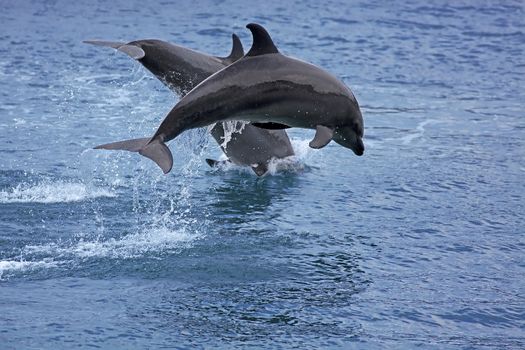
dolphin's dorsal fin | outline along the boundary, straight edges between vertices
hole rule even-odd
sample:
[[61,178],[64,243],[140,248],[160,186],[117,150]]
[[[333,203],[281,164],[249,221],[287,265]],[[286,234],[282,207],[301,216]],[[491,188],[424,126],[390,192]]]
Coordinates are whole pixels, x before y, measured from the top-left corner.
[[245,56],[255,56],[267,54],[277,53],[279,52],[265,28],[258,24],[251,23],[246,26],[252,33],[253,38],[253,42],[252,46],[250,50]]
[[244,56],[244,49],[241,42],[239,38],[236,34],[232,34],[232,40],[233,42],[231,52],[228,57],[221,57],[217,56],[215,57],[222,61],[222,63],[228,65],[233,63],[238,60]]
[[244,49],[242,44],[239,38],[236,34],[232,34],[232,39],[233,43],[232,48],[230,55],[226,58],[232,61],[235,61],[239,59],[244,56]]

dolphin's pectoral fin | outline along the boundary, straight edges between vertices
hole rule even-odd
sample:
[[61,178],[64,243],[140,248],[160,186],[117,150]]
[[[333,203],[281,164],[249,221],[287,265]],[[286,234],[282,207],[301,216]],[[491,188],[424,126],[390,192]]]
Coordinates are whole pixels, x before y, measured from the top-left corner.
[[254,171],[257,176],[262,176],[267,173],[268,169],[268,168],[267,164],[263,163],[259,163],[251,165],[252,170]]
[[87,40],[83,43],[86,43],[99,46],[110,47],[118,50],[137,60],[141,59],[145,57],[145,53],[143,49],[137,46],[127,44],[120,42],[104,41],[92,40]]
[[325,146],[332,140],[334,131],[330,128],[321,125],[317,125],[316,128],[316,133],[313,140],[309,143],[310,148],[319,149]]
[[220,161],[207,158],[205,160],[208,165],[213,168],[217,168],[231,163],[231,161],[230,160]]
[[253,38],[253,42],[252,46],[250,50],[245,56],[255,56],[262,55],[266,54],[279,53],[279,52],[265,28],[258,24],[251,23],[246,26],[252,33]]
[[101,145],[94,147],[96,149],[119,150],[124,150],[132,152],[136,152],[152,160],[162,169],[165,174],[171,170],[173,162],[172,154],[166,144],[157,140],[150,141],[150,138],[142,138],[138,139],[134,139],[122,141]]
[[273,130],[278,130],[290,128],[290,126],[283,124],[271,122],[261,123],[255,122],[257,123],[252,123],[250,124],[259,128]]

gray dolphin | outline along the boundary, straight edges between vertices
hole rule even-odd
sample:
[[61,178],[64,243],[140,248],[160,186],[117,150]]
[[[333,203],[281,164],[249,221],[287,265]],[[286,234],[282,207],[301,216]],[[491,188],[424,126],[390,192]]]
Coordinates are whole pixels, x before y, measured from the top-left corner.
[[[154,39],[132,41],[128,43],[107,41],[89,40],[83,42],[95,45],[110,47],[125,53],[139,62],[179,96],[183,96],[209,76],[241,58],[244,54],[242,44],[237,35],[232,35],[233,45],[230,55],[226,57],[217,57],[209,55],[180,46]],[[243,126],[242,132],[232,132],[229,142],[224,143],[225,131],[223,123],[218,123],[211,129],[211,134],[221,147],[223,151],[233,163],[243,166],[250,166],[259,177],[268,171],[268,162],[273,158],[284,158],[294,154],[289,138],[284,130],[265,130],[248,124]],[[217,160],[205,159],[210,166],[221,164]]]
[[155,161],[166,174],[171,170],[173,161],[171,152],[164,142],[172,140],[186,130],[201,127],[222,121],[241,119],[259,123],[260,128],[280,128],[295,127],[316,129],[315,138],[308,144],[313,148],[322,148],[332,140],[345,147],[352,149],[356,155],[362,155],[364,151],[363,137],[364,123],[358,103],[353,94],[347,86],[330,74],[318,67],[280,54],[266,30],[260,25],[252,23],[247,25],[253,36],[252,48],[244,57],[206,79],[181,99],[169,113],[152,137],[129,140],[97,146],[98,149],[124,150],[136,152]]

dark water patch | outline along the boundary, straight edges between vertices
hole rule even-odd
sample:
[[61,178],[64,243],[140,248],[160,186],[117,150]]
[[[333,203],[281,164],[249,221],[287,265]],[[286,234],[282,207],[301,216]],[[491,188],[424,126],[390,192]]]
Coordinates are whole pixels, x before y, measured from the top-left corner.
[[440,30],[445,29],[445,26],[437,24],[425,23],[418,22],[414,21],[400,20],[395,21],[391,20],[378,20],[377,23],[381,26],[383,25],[387,27],[399,27],[408,29],[431,30]]
[[333,22],[338,24],[349,25],[353,25],[359,23],[357,20],[353,20],[348,18],[332,17],[325,17],[321,18],[321,23],[323,24],[327,22]]
[[333,42],[344,43],[348,43],[349,41],[349,40],[343,37],[337,36],[326,36],[324,37],[320,37],[319,39],[320,41]]
[[462,33],[463,35],[475,37],[479,37],[484,38],[482,37],[511,38],[519,38],[523,40],[525,39],[525,35],[523,32],[519,31],[506,33],[486,32],[467,31]]
[[218,36],[227,36],[232,34],[228,31],[214,28],[209,28],[211,29],[204,29],[197,32],[197,34],[207,36],[217,37]]

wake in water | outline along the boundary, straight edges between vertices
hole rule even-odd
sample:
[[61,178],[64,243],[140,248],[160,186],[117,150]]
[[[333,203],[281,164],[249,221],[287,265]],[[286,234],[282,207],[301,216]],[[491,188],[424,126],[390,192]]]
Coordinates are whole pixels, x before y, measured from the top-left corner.
[[196,232],[189,233],[187,229],[174,230],[167,228],[154,227],[141,232],[134,233],[126,235],[120,238],[107,238],[99,237],[92,240],[82,238],[75,242],[68,244],[60,243],[54,243],[43,245],[28,245],[23,250],[23,256],[49,255],[49,259],[60,259],[64,261],[71,259],[104,258],[119,259],[127,259],[143,257],[151,253],[155,255],[176,251],[190,246],[191,242],[202,236]]
[[56,181],[44,181],[38,184],[21,183],[12,188],[0,191],[0,203],[61,203],[76,202],[103,197],[111,198],[116,197],[116,193],[110,190],[93,186],[88,186],[80,182]]
[[[69,271],[82,268],[87,263],[102,261],[106,259],[119,260],[142,258],[156,258],[169,254],[176,254],[190,247],[207,232],[206,210],[196,209],[192,196],[194,185],[192,178],[203,158],[203,129],[186,135],[188,143],[193,145],[192,149],[182,141],[177,147],[188,156],[177,177],[151,176],[149,170],[138,167],[135,171],[120,177],[118,183],[111,182],[115,173],[119,171],[118,161],[107,161],[106,157],[92,158],[93,152],[84,152],[81,156],[81,164],[85,162],[91,164],[82,167],[79,181],[59,181],[43,180],[32,183],[21,183],[14,187],[0,191],[0,202],[10,206],[19,203],[42,203],[58,206],[68,203],[75,203],[75,212],[83,213],[84,225],[63,227],[58,226],[47,228],[61,238],[40,242],[31,238],[32,243],[27,244],[8,252],[0,252],[0,279],[4,280],[28,273],[32,275],[47,274],[51,271]],[[122,191],[131,190],[124,199],[117,196],[116,188]],[[121,217],[126,218],[129,224],[122,226],[117,222]],[[102,169],[92,164],[97,161],[105,165]],[[199,141],[200,147],[194,147],[195,141]],[[112,200],[102,201],[105,197]]]
[[[27,244],[11,254],[3,255],[0,260],[0,279],[5,280],[28,272],[36,276],[41,272],[64,269],[68,270],[81,268],[88,261],[99,261],[103,259],[123,260],[150,257],[154,258],[169,254],[177,254],[192,247],[194,243],[206,236],[210,231],[203,208],[196,208],[192,195],[194,188],[192,176],[201,165],[205,148],[191,151],[192,157],[181,169],[182,173],[177,177],[150,177],[148,170],[139,171],[126,180],[133,191],[133,212],[120,214],[134,216],[135,223],[130,228],[122,227],[107,227],[104,222],[108,215],[99,200],[103,198],[114,198],[111,207],[122,206],[121,201],[112,187],[85,185],[95,180],[90,176],[101,175],[95,172],[79,181],[43,181],[37,184],[29,184],[23,183],[0,192],[0,203],[46,203],[51,204],[77,202],[82,206],[90,207],[94,214],[93,226],[86,227],[90,232],[65,233],[72,238],[39,244]],[[315,152],[308,147],[308,140],[291,139],[296,154],[291,157],[270,162],[269,172],[273,175],[279,172],[298,172],[304,169],[306,160]],[[237,166],[230,164],[221,170],[251,173],[248,168]],[[201,140],[203,135],[192,135]]]
[[63,268],[69,270],[74,267],[81,268],[87,260],[94,259],[98,261],[105,258],[118,260],[138,258],[148,256],[152,257],[176,253],[188,248],[203,235],[198,232],[190,231],[185,228],[174,230],[166,228],[154,227],[141,232],[129,234],[119,238],[106,238],[100,237],[92,239],[80,239],[70,242],[59,242],[40,245],[27,245],[21,251],[19,256],[0,260],[0,280],[5,280],[16,275],[29,272],[34,273],[40,270]]
[[51,268],[56,267],[58,263],[50,259],[45,259],[45,260],[33,262],[34,261],[14,260],[0,260],[0,281],[4,280],[8,278],[10,274],[23,272],[39,269]]

